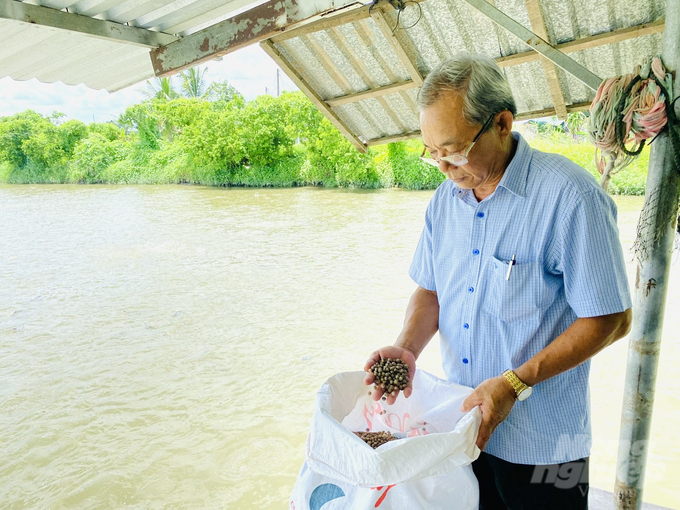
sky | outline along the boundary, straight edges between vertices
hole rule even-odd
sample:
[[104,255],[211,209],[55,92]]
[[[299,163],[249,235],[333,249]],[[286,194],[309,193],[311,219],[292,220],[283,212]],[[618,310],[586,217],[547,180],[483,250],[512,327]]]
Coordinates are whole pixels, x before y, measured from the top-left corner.
[[[111,94],[104,90],[93,90],[83,85],[73,86],[65,85],[60,82],[49,84],[42,83],[34,79],[26,81],[17,81],[5,76],[0,81],[0,117],[10,115],[30,109],[47,116],[56,111],[66,114],[66,120],[76,119],[86,123],[95,122],[106,122],[114,120],[129,106],[145,99],[143,91],[146,86],[145,81]],[[268,90],[269,94],[276,95],[276,75],[278,66],[274,62],[258,45],[252,45],[222,57],[222,61],[211,61],[201,67],[208,67],[205,77],[211,82],[226,80],[236,88],[247,100],[251,100]],[[284,73],[280,72],[280,90],[299,90]],[[179,86],[179,78],[175,84]]]

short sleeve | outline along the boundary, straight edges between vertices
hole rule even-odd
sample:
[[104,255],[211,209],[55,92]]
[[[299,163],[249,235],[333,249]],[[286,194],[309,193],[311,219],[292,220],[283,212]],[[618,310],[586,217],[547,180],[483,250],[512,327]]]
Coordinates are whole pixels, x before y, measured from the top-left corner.
[[425,217],[425,224],[409,270],[409,276],[421,287],[427,290],[436,291],[433,260],[433,238],[432,215],[433,201],[431,201],[428,206]]
[[616,221],[616,207],[613,201],[604,191],[598,189],[583,194],[575,200],[574,206],[566,210],[558,228],[559,246],[558,262],[562,271],[567,301],[578,317],[592,317],[616,313],[624,311],[632,306],[624,259]]

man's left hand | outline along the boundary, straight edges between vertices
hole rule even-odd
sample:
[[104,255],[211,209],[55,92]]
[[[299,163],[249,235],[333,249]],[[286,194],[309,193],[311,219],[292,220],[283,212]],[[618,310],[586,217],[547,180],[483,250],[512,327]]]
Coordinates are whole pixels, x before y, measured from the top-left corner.
[[506,380],[501,376],[484,380],[466,399],[460,409],[464,412],[468,412],[478,405],[482,413],[482,421],[479,430],[476,445],[483,451],[489,440],[492,433],[499,424],[506,419],[515,403],[515,392]]

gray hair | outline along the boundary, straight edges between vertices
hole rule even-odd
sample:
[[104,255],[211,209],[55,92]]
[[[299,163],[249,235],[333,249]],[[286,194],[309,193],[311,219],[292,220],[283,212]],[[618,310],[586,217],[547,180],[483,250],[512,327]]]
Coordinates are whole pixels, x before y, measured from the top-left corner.
[[508,82],[503,73],[492,58],[485,55],[462,52],[456,54],[451,58],[443,62],[428,74],[419,92],[417,100],[417,106],[420,111],[440,100],[446,90],[460,92],[463,98],[463,116],[469,124],[484,124],[490,116],[504,110],[510,110],[514,117],[517,112],[516,105]]

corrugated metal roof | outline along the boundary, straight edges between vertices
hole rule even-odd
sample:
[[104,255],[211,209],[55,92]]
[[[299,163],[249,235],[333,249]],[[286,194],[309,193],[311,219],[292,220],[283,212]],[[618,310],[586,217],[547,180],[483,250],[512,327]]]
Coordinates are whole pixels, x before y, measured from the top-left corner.
[[[504,69],[515,96],[521,118],[550,115],[557,109],[563,113],[586,108],[595,93],[579,80],[557,67],[557,82],[550,77],[545,63],[520,40],[463,0],[420,0],[408,3],[401,16],[402,25],[391,34],[391,29],[396,25],[398,13],[385,0],[372,10],[359,4],[332,17],[275,36],[262,44],[289,76],[358,147],[417,135],[419,128],[415,104],[418,87],[424,77],[447,56],[461,50],[492,55]],[[488,0],[506,15],[537,33],[543,30],[545,39],[601,78],[623,74],[645,58],[661,52],[665,0]],[[154,76],[148,48],[16,21],[0,20],[0,75],[22,80],[34,77],[45,82],[83,83],[90,87],[114,91]],[[156,0],[44,0],[34,4],[163,33],[187,36],[264,2],[247,0],[176,0],[171,2]],[[537,28],[536,9],[545,24]]]
[[[273,46],[356,136],[364,143],[417,132],[419,128],[415,107],[416,87],[347,104],[334,105],[338,98],[388,85],[406,82],[412,78],[374,19],[367,14],[361,19],[355,19],[349,23],[317,32],[302,31],[298,37],[291,37],[295,32],[272,38]],[[411,29],[396,29],[394,34],[400,46],[423,77],[449,55],[462,50],[484,53],[498,59],[528,51],[527,45],[463,1],[445,0],[430,0],[419,3],[423,16]],[[541,0],[541,6],[549,39],[552,44],[560,44],[663,20],[665,5],[664,1],[610,0],[598,3],[585,0]],[[644,58],[660,53],[663,26],[656,33],[569,53],[570,57],[603,79],[628,72]],[[520,116],[551,113],[554,105],[541,61],[537,60],[503,67],[516,99]],[[595,93],[582,82],[558,68],[556,72],[567,109],[584,109]],[[531,27],[525,0],[495,0],[496,7],[526,27]],[[412,4],[402,15],[403,25],[408,26],[418,19],[418,7]],[[396,25],[397,11],[392,10],[384,15],[390,28]]]
[[[105,89],[112,92],[155,76],[149,56],[149,49],[128,44],[94,38],[83,34],[11,20],[0,19],[0,78],[7,76],[17,80],[26,80],[32,78],[48,83],[60,81],[69,85],[82,83],[94,89]],[[189,35],[262,3],[265,0],[177,0],[173,1],[155,0],[44,0],[24,3],[57,9],[94,18],[180,36]]]

